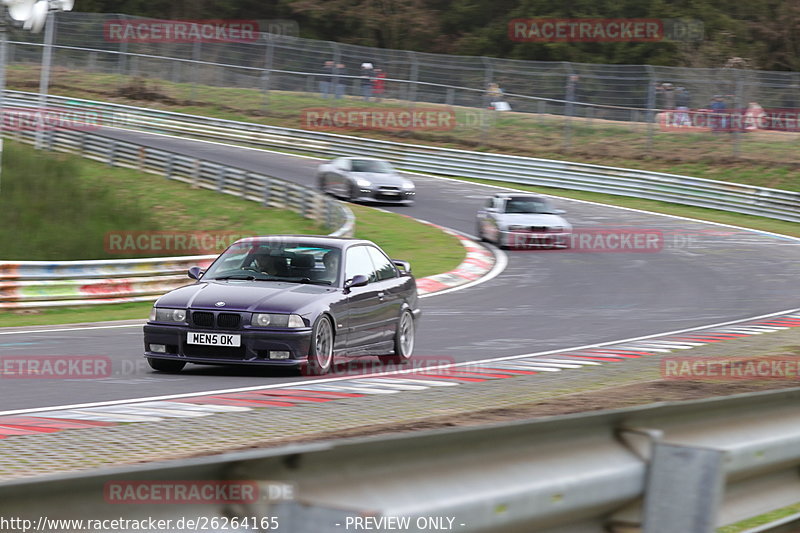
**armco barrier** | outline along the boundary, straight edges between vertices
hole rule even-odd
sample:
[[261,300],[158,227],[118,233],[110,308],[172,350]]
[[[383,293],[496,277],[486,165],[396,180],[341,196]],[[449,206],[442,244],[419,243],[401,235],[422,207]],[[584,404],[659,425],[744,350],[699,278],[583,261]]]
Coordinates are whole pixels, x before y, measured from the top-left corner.
[[[735,396],[638,407],[488,426],[305,444],[192,459],[0,483],[0,517],[14,517],[41,525],[41,520],[173,520],[204,519],[224,530],[223,520],[277,520],[270,529],[288,533],[321,533],[363,530],[571,533],[711,533],[717,528],[800,500],[800,409],[800,388]],[[216,480],[255,488],[247,501],[221,502],[167,492],[173,485],[214,487]],[[120,501],[121,486],[146,488],[126,493],[131,501]],[[377,523],[396,525],[407,518],[411,527],[377,527]],[[373,527],[355,527],[355,520],[368,518]]]
[[[0,262],[0,309],[36,308],[155,300],[162,293],[189,283],[185,273],[191,265],[207,266],[217,255],[134,259],[54,262],[48,261],[30,261]],[[132,168],[189,183],[195,186],[256,201],[265,206],[288,209],[335,229],[333,236],[352,236],[354,229],[355,217],[346,205],[311,189],[272,177],[174,153],[110,139],[81,132],[63,130],[50,133],[47,140],[49,148],[58,151],[79,153],[85,157],[111,165]],[[15,139],[35,144],[35,132],[16,132]]]
[[[357,155],[378,157],[391,161],[403,169],[442,175],[466,177],[603,193],[676,203],[796,222],[800,222],[800,193],[741,184],[647,171],[551,160],[414,145],[320,132],[285,128],[196,116],[102,102],[50,96],[50,106],[81,108],[92,107],[103,115],[105,124],[119,128],[169,134],[183,137],[220,140],[243,145],[297,150],[324,157]],[[36,94],[13,91],[7,91],[12,103],[18,107],[35,107],[39,105]]]

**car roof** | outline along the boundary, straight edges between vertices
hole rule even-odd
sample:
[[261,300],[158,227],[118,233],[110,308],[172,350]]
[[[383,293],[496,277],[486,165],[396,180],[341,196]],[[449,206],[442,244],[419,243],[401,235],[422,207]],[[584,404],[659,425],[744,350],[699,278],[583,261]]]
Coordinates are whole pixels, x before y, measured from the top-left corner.
[[305,245],[316,245],[334,248],[344,248],[358,244],[368,244],[378,246],[369,240],[344,237],[338,237],[318,235],[307,235],[281,234],[279,235],[270,235],[249,237],[238,240],[232,244],[247,243],[264,244],[279,241],[291,241]]

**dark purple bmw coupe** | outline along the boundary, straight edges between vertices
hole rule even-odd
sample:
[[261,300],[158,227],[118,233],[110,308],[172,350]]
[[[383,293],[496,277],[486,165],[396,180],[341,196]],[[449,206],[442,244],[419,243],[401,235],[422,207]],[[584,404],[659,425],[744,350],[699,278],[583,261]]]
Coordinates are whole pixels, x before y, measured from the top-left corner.
[[414,344],[415,322],[420,315],[416,285],[407,262],[389,259],[375,243],[364,240],[315,236],[278,235],[241,239],[224,251],[205,272],[194,266],[187,274],[197,282],[172,291],[158,299],[144,328],[145,356],[153,369],[164,372],[180,372],[187,362],[202,364],[272,365],[302,368],[315,375],[325,374],[332,368],[335,358],[377,355],[387,363],[404,363],[410,359]]

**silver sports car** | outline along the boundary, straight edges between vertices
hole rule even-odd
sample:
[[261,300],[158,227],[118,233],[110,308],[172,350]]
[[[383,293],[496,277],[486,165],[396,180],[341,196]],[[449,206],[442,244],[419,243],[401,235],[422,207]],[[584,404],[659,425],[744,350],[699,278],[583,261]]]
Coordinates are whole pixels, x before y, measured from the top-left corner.
[[560,216],[564,211],[553,207],[547,198],[533,194],[517,193],[499,193],[489,198],[477,214],[477,235],[481,240],[490,241],[503,248],[545,248],[550,247],[569,248],[572,231],[572,225]]
[[415,194],[415,187],[412,181],[400,175],[388,162],[378,159],[358,157],[341,157],[319,165],[317,180],[318,186],[322,191],[353,201],[371,200],[373,201],[412,204]]

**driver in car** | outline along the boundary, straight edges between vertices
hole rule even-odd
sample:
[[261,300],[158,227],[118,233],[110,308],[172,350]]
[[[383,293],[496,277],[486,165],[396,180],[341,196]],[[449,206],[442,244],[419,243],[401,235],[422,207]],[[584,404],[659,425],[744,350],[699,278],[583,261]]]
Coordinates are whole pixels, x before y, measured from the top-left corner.
[[284,276],[288,275],[288,269],[285,258],[281,256],[274,256],[267,254],[259,254],[254,257],[253,265],[254,269],[269,275],[276,276]]

